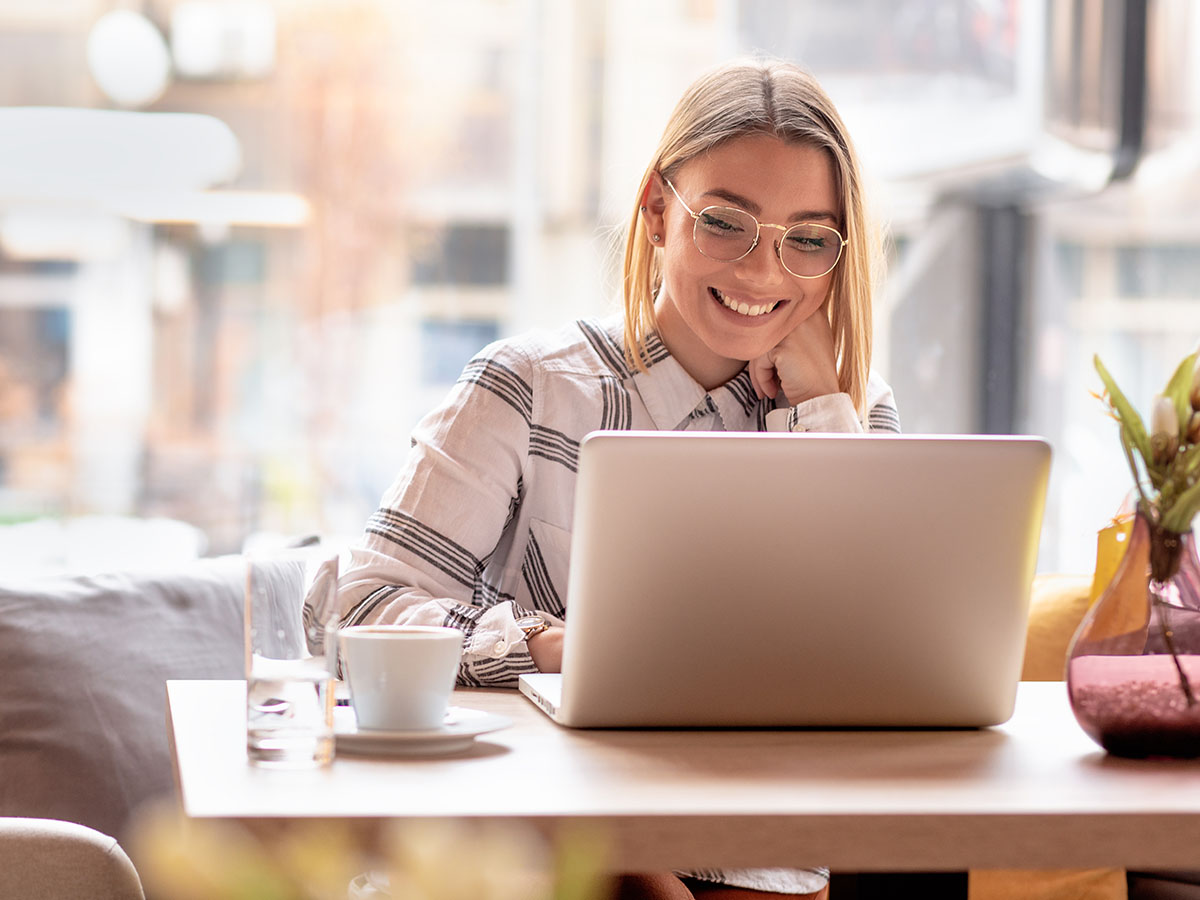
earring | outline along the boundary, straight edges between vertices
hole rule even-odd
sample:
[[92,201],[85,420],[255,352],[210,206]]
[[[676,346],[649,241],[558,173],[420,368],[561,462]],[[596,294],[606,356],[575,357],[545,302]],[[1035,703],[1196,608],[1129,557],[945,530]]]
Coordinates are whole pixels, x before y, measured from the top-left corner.
[[644,213],[647,211],[647,207],[645,206],[641,206],[639,211]]
[[652,241],[657,242],[661,239],[659,234],[653,234],[652,237]]

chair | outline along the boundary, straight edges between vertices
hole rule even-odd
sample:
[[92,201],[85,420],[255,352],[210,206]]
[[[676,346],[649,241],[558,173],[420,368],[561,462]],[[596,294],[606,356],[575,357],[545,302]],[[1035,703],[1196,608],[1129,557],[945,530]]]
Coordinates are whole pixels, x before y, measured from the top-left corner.
[[51,819],[0,817],[0,897],[27,900],[68,900],[85,897],[95,900],[144,900],[142,885],[133,864],[115,839],[82,825]]

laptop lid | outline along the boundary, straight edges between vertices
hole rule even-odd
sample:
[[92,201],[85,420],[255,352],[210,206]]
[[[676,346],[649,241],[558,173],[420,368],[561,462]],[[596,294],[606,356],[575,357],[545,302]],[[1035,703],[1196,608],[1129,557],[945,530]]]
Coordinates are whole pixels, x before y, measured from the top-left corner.
[[696,432],[595,432],[582,442],[574,515],[561,697],[555,720],[576,727],[771,726],[957,727],[997,724],[1011,717],[1023,654],[1030,584],[1034,573],[1050,459],[1048,443],[1032,437],[753,434]]

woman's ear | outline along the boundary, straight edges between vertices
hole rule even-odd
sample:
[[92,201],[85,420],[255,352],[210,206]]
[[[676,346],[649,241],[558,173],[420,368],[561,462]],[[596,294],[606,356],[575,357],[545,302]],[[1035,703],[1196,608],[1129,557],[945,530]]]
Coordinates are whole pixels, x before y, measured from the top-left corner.
[[664,212],[665,208],[664,184],[661,176],[656,170],[651,175],[642,197],[640,211],[647,235],[652,245],[656,247],[664,246],[666,237]]

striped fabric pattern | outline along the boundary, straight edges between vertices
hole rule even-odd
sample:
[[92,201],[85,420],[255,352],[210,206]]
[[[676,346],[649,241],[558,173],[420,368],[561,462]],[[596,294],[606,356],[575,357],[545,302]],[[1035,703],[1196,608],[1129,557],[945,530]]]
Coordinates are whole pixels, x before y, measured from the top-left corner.
[[381,507],[368,521],[366,528],[367,533],[378,535],[433,566],[462,585],[473,586],[482,568],[481,562],[465,548],[426,524],[398,510]]
[[532,410],[533,400],[532,389],[526,380],[497,361],[486,359],[476,359],[469,363],[458,380],[460,384],[477,385],[491,392],[519,413],[527,424],[532,423]]
[[870,431],[901,433],[900,422],[897,410],[890,406],[880,406],[869,409],[867,420]]

